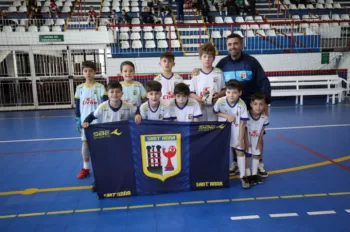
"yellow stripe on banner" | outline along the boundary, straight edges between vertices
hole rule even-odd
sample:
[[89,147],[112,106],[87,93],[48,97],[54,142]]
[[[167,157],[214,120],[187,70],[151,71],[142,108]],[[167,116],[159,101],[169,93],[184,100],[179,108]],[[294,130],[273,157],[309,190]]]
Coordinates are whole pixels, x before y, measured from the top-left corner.
[[281,199],[285,199],[298,198],[302,198],[305,196],[301,195],[287,195],[283,196],[280,196]]
[[257,197],[254,199],[259,200],[266,200],[279,199],[279,196],[268,196],[266,197]]
[[156,204],[156,207],[162,207],[173,206],[177,206],[180,204],[178,203],[165,203],[161,204]]
[[8,215],[0,216],[0,219],[15,218],[17,215],[15,214],[13,215]]
[[94,208],[90,209],[86,209],[76,210],[74,212],[80,213],[89,212],[94,212],[99,211],[102,209],[100,208]]
[[204,201],[192,201],[188,202],[181,202],[182,205],[186,205],[199,204],[203,204],[206,202]]
[[207,203],[217,203],[230,202],[230,199],[222,199],[218,200],[207,200]]
[[325,193],[322,193],[318,194],[304,194],[305,197],[316,197],[329,196]]
[[130,206],[127,208],[132,209],[147,208],[151,208],[155,206],[152,204],[147,204],[145,205],[140,205]]
[[47,212],[47,215],[52,215],[63,214],[67,214],[72,213],[75,211],[73,210],[66,210],[62,211],[57,211]]
[[101,210],[105,211],[118,210],[124,210],[128,208],[127,206],[123,206],[121,207],[110,207],[104,208]]
[[232,202],[247,201],[251,201],[256,199],[254,198],[235,198],[231,199]]
[[41,212],[39,213],[35,213],[23,214],[19,214],[18,217],[25,217],[36,216],[40,216],[45,215],[45,212]]
[[328,193],[329,196],[335,196],[346,195],[350,195],[350,192],[338,192],[336,193]]

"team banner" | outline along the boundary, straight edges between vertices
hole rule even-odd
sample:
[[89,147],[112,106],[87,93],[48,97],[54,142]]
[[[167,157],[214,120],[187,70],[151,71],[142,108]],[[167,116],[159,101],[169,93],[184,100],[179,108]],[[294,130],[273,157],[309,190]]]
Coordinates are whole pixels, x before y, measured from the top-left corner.
[[199,122],[195,123],[152,121],[143,121],[138,125],[131,121],[116,122],[101,124],[94,124],[85,130],[90,151],[95,181],[96,192],[99,198],[105,198],[168,193],[204,189],[211,189],[229,187],[229,156],[231,127],[229,123],[215,122]]

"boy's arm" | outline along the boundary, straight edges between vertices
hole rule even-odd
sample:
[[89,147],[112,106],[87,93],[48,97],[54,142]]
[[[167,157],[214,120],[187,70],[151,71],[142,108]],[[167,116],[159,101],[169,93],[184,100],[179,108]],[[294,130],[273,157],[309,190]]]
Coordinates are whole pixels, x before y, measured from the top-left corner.
[[260,151],[260,155],[262,152],[262,143],[265,130],[265,128],[263,127],[260,133],[256,149]]
[[248,129],[249,128],[245,127],[244,142],[244,143],[246,146],[245,147],[245,151],[248,152],[249,152],[249,147],[250,147],[248,135]]
[[240,128],[239,137],[238,142],[239,140],[239,146],[241,149],[245,149],[244,138],[245,138],[246,126],[246,121],[242,120],[241,121],[239,126]]
[[101,108],[102,104],[100,104],[98,108],[94,111],[89,114],[84,120],[84,124],[85,122],[91,124],[92,121],[99,118],[101,116],[102,112]]
[[80,98],[79,93],[77,88],[75,95],[75,105],[76,105],[75,109],[75,113],[76,117],[75,120],[76,124],[76,128],[78,131],[79,133],[81,130],[81,120],[80,103]]
[[216,101],[213,108],[213,112],[219,117],[226,118],[229,122],[233,122],[235,121],[235,117],[232,115],[227,114],[225,113],[221,113],[220,111],[219,102]]

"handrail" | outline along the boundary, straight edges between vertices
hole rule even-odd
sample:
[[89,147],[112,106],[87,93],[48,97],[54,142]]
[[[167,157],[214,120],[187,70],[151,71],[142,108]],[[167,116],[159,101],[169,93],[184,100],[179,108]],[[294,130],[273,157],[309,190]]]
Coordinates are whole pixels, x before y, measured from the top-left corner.
[[280,6],[281,4],[284,9],[284,17],[286,18],[288,12],[288,8],[283,4],[282,0],[278,0],[277,15],[278,18],[279,16],[279,12],[281,9],[280,10]]

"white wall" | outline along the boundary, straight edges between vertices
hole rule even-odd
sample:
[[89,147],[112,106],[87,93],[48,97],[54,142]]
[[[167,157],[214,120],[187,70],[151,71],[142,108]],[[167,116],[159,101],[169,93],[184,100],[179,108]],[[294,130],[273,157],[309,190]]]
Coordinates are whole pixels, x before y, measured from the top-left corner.
[[[298,54],[297,53],[293,54],[280,54],[258,55],[253,55],[261,64],[265,71],[280,71],[303,70],[315,70],[324,67],[321,63],[321,53],[302,53]],[[136,74],[152,74],[160,72],[159,59],[158,57],[154,58],[111,58],[107,59],[107,75],[112,76],[119,75],[120,71],[120,65],[122,61],[128,60],[132,61],[136,65]],[[196,67],[200,67],[199,57],[195,56],[196,57],[175,57],[175,66],[173,70],[174,72],[183,73],[190,73],[192,69]],[[340,54],[335,52],[330,54],[330,60]],[[214,63],[216,66],[216,63],[225,56],[217,56]],[[331,66],[326,69],[332,68]],[[349,65],[346,68],[350,67]]]
[[[3,45],[49,45],[53,44],[58,45],[66,44],[64,45],[79,44],[108,44],[113,42],[113,36],[111,31],[91,31],[85,30],[87,31],[78,31],[56,32],[17,32],[3,33],[5,32],[0,33],[0,44]],[[64,35],[64,41],[62,42],[47,43],[43,42],[39,42],[39,35]]]

